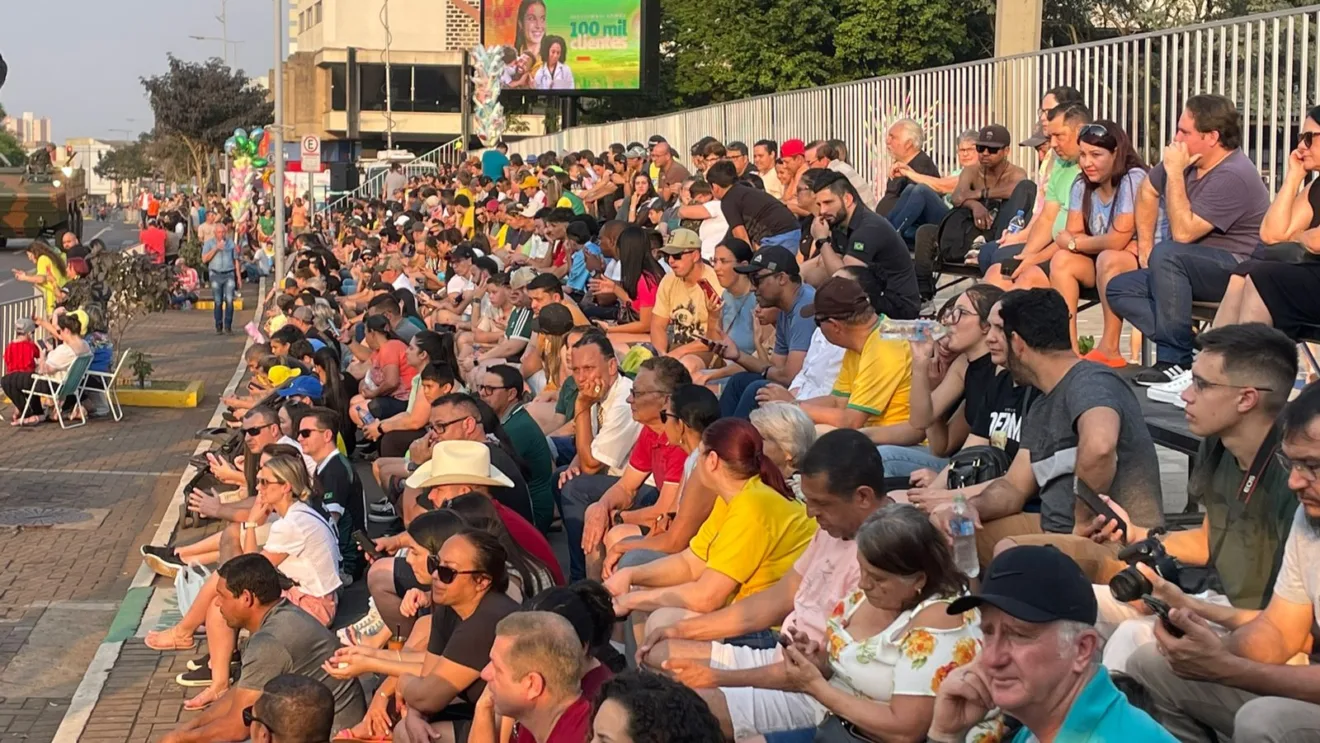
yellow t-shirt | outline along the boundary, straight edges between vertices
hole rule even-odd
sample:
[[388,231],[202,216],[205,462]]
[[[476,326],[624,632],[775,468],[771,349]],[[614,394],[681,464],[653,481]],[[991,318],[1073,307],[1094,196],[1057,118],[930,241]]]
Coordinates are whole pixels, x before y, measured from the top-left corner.
[[48,313],[54,310],[59,291],[67,282],[67,276],[59,271],[52,260],[46,256],[38,256],[36,263],[36,274],[42,276],[48,276],[54,279],[53,283],[49,281],[38,286],[45,299]]
[[808,517],[801,502],[788,499],[762,482],[759,477],[754,477],[727,503],[723,497],[717,498],[710,514],[688,546],[706,566],[737,581],[741,585],[732,600],[737,601],[768,588],[787,573],[812,540],[817,528],[815,520]]
[[868,414],[867,426],[891,425],[906,422],[909,417],[911,374],[911,350],[908,342],[900,340],[885,340],[880,337],[878,322],[867,340],[860,354],[850,349],[845,352],[832,395],[848,398],[847,408],[863,411]]
[[[666,330],[670,349],[708,335],[709,320],[706,296],[699,283],[704,280],[717,297],[721,296],[722,290],[714,269],[703,263],[698,268],[700,278],[697,284],[689,284],[674,274],[666,275],[660,282],[653,311],[656,316],[668,318]],[[715,322],[720,322],[721,318],[717,317]]]

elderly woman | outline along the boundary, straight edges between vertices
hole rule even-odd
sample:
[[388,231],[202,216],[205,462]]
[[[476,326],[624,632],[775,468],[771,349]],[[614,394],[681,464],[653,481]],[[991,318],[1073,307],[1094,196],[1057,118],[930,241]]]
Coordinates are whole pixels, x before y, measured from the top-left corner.
[[817,429],[811,419],[797,406],[782,402],[773,402],[750,412],[749,419],[764,439],[764,454],[780,469],[798,501],[802,501],[801,477],[798,471],[798,464],[817,438]]
[[[857,553],[861,574],[859,586],[839,603],[828,620],[823,646],[794,631],[783,651],[784,672],[789,690],[804,695],[797,700],[810,705],[819,721],[818,727],[784,731],[760,731],[768,743],[808,743],[818,739],[921,740],[932,721],[936,693],[949,671],[973,661],[981,650],[980,616],[976,610],[950,616],[948,605],[967,591],[967,578],[957,570],[948,544],[924,514],[908,504],[891,504],[868,516],[857,535]],[[966,740],[998,739],[999,719],[991,719],[972,729]],[[751,731],[733,731],[742,740]]]

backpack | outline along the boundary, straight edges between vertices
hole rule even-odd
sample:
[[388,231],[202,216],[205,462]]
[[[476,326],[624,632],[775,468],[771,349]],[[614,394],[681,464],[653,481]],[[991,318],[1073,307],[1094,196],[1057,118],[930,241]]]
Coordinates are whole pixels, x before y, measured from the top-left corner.
[[965,264],[967,254],[975,237],[987,234],[976,227],[974,217],[970,209],[965,207],[959,207],[951,210],[939,225],[937,237],[937,254],[940,264]]

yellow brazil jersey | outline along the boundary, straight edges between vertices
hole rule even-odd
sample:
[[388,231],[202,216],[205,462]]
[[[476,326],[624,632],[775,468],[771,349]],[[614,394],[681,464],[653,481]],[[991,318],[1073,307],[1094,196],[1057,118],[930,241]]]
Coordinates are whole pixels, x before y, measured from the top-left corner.
[[846,351],[832,392],[835,396],[847,398],[847,407],[868,413],[867,426],[892,425],[908,421],[911,378],[911,350],[908,342],[901,340],[888,340],[881,338],[877,321],[860,354],[850,349]]
[[817,523],[807,516],[803,505],[782,495],[754,477],[729,501],[717,496],[711,513],[689,544],[689,549],[711,569],[728,576],[740,584],[732,600],[737,601],[764,590],[778,581],[790,570],[815,535]]

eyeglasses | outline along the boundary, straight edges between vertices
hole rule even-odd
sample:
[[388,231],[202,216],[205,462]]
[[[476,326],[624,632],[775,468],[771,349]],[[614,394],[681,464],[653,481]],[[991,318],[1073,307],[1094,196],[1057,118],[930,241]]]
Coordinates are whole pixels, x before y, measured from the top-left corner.
[[1207,389],[1212,388],[1251,389],[1266,392],[1274,392],[1273,388],[1254,385],[1236,385],[1209,381],[1193,373],[1192,378],[1192,384],[1197,392],[1203,392]]
[[952,326],[958,324],[962,318],[973,313],[961,307],[954,307],[944,314],[939,318],[941,323],[947,326]]
[[458,575],[477,575],[484,574],[484,571],[476,570],[458,570],[440,563],[440,559],[438,555],[431,555],[427,557],[427,566],[428,572],[436,575],[437,579],[446,585],[452,584]]
[[656,394],[668,397],[669,393],[661,390],[640,390],[634,389],[628,393],[627,399],[631,400],[642,396]]
[[1275,452],[1276,459],[1279,464],[1286,472],[1290,473],[1295,472],[1308,482],[1313,483],[1320,479],[1320,463],[1306,462],[1291,459],[1280,450]]
[[981,145],[977,144],[976,147],[976,152],[981,153],[996,154],[1005,148],[999,147]]
[[502,385],[479,385],[477,389],[480,395],[488,395],[498,390],[511,389],[511,387]]
[[254,706],[248,706],[242,710],[242,719],[245,726],[250,726],[254,721],[261,724],[273,733],[276,732],[269,724],[255,716],[254,710]]
[[276,424],[272,423],[269,423],[251,427],[246,427],[241,429],[245,436],[255,436],[261,433],[265,429]]
[[1320,132],[1302,132],[1299,136],[1298,141],[1299,145],[1308,149],[1312,148],[1313,141],[1316,136],[1320,136]]
[[323,429],[310,428],[312,429],[300,429],[297,433],[297,437],[300,439],[308,438],[309,437],[316,433],[322,432]]
[[821,328],[827,322],[833,321],[839,318],[827,317],[822,318],[822,317],[817,316],[813,319],[817,328]]
[[760,272],[762,273],[749,274],[748,277],[752,283],[753,287],[757,287],[762,282],[776,275],[781,272]]
[[472,418],[472,416],[463,416],[463,417],[447,422],[433,423],[430,428],[437,433],[443,435],[449,426]]

